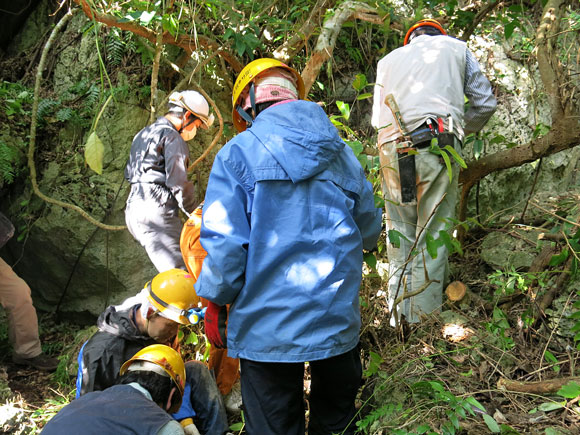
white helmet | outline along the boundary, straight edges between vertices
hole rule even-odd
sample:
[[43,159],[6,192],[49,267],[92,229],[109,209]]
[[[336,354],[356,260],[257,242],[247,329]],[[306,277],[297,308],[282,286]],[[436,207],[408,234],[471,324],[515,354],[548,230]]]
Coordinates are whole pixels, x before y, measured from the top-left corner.
[[175,92],[170,95],[168,103],[170,110],[174,105],[190,112],[201,120],[205,126],[205,128],[209,128],[214,123],[214,115],[209,113],[209,105],[207,101],[199,92],[191,90],[180,92]]

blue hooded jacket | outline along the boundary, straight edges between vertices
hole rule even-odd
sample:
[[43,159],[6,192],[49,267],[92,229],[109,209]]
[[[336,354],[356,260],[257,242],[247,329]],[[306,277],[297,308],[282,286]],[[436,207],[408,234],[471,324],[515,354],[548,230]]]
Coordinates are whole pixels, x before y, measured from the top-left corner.
[[263,362],[297,362],[319,360],[342,354],[354,348],[359,340],[360,318],[358,293],[362,274],[363,249],[374,249],[381,230],[382,212],[375,207],[372,188],[352,150],[344,143],[322,109],[314,103],[300,100],[272,106],[259,114],[251,128],[231,139],[216,156],[209,178],[203,212],[201,243],[207,253],[200,276],[195,286],[197,294],[220,305],[231,304],[228,322],[228,356]]

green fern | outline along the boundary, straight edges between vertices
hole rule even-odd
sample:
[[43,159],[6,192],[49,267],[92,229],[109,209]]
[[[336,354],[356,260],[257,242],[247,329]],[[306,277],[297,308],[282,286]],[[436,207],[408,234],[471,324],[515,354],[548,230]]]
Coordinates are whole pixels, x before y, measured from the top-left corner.
[[18,166],[19,155],[18,151],[14,148],[8,145],[4,142],[0,140],[0,180],[1,184],[10,184],[13,182],[16,175],[16,169]]
[[70,121],[74,116],[74,110],[68,107],[64,107],[57,111],[56,115],[56,119],[61,122],[63,122]]
[[100,86],[96,84],[92,84],[88,90],[84,103],[85,107],[89,110],[93,110],[97,105],[99,105],[101,90]]
[[113,66],[117,66],[121,65],[123,59],[126,53],[126,43],[121,37],[118,31],[115,29],[111,31],[107,37],[105,46],[106,50],[106,58],[108,63]]
[[135,35],[131,32],[123,32],[124,36],[124,40],[126,45],[126,51],[131,54],[136,53],[137,49],[137,45],[135,41]]
[[57,108],[61,103],[57,101],[50,99],[42,99],[39,103],[38,107],[37,118],[40,123],[45,123],[48,117],[53,116]]

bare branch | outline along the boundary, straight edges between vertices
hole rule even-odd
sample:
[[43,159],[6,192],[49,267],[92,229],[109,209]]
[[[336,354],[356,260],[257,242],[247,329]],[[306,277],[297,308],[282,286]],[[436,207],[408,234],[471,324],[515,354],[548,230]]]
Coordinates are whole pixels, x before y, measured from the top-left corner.
[[364,3],[356,1],[347,1],[338,7],[334,15],[327,20],[324,24],[314,50],[307,64],[302,73],[302,76],[304,81],[306,94],[308,93],[320,71],[322,66],[332,55],[338,35],[344,23],[354,18],[364,15],[368,21],[373,14],[380,20],[380,18],[376,13],[376,9]]
[[336,0],[317,0],[309,15],[304,22],[300,29],[289,39],[273,52],[273,57],[283,62],[287,62],[301,49],[317,27],[320,17],[323,16],[326,9],[333,6],[336,2]]
[[159,29],[159,33],[157,34],[157,38],[154,59],[152,72],[151,79],[151,84],[150,113],[149,123],[153,122],[155,118],[157,110],[157,99],[156,97],[157,93],[158,75],[159,71],[161,54],[163,49],[162,36],[162,29]]

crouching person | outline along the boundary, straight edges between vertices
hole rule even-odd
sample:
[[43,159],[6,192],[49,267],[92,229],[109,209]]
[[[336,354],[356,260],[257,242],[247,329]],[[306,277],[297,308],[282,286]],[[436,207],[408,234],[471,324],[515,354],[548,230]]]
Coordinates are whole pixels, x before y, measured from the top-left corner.
[[[115,384],[122,364],[137,352],[153,344],[161,344],[169,346],[179,353],[179,345],[177,337],[180,324],[190,324],[189,315],[198,304],[199,300],[193,288],[193,278],[186,271],[179,269],[171,269],[155,276],[139,294],[124,301],[121,305],[108,307],[99,317],[97,324],[98,330],[83,346],[78,358],[79,368],[77,379],[77,398],[93,391],[105,390]],[[228,431],[227,417],[221,396],[213,376],[205,364],[195,361],[185,363],[186,379],[182,407],[173,415],[178,422],[193,417],[201,434],[220,435]]]
[[[185,429],[168,413],[177,411],[181,404],[186,382],[186,375],[184,362],[178,352],[168,346],[156,344],[146,347],[138,352],[120,367],[120,375],[116,384],[102,391],[97,391],[86,394],[67,405],[54,417],[49,421],[42,432],[45,435],[70,433],[101,434],[111,433],[120,434],[183,434]],[[192,428],[188,428],[189,433],[193,433]]]

